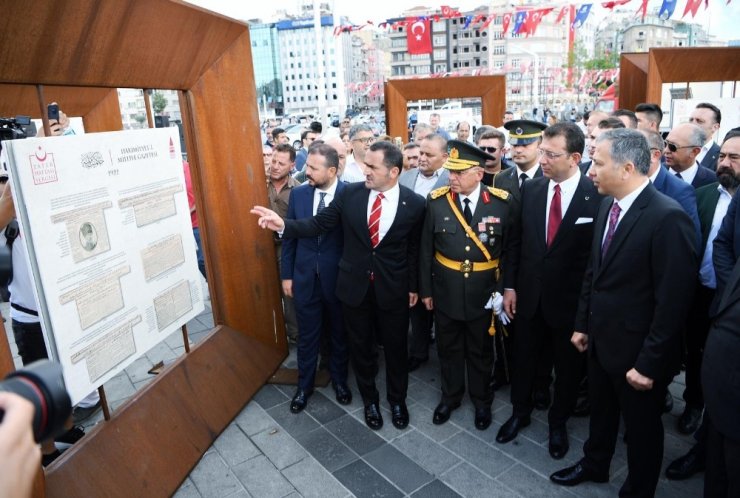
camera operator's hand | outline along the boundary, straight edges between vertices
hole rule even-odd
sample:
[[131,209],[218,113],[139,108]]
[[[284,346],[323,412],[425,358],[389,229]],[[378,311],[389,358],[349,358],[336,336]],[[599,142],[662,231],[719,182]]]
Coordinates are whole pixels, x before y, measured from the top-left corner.
[[16,496],[23,497],[30,496],[35,475],[39,470],[41,459],[41,453],[39,447],[34,441],[32,426],[34,414],[34,407],[29,401],[13,393],[7,392],[0,392],[0,410],[5,411],[0,427],[0,453],[4,462],[0,467],[0,496]]

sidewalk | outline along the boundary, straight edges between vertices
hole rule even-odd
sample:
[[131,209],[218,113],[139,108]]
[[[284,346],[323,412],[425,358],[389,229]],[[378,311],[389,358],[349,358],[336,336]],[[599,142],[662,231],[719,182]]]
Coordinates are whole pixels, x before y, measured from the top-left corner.
[[[434,408],[440,399],[437,351],[431,350],[430,361],[409,376],[408,402],[410,426],[401,432],[392,426],[384,391],[384,369],[381,364],[378,382],[385,425],[380,431],[372,431],[364,424],[363,407],[352,377],[348,383],[354,394],[353,404],[346,406],[337,404],[331,387],[317,389],[304,412],[297,415],[288,412],[294,386],[265,385],[211,446],[177,491],[175,497],[321,497],[478,497],[614,497],[626,476],[626,449],[620,438],[611,469],[611,481],[608,485],[585,483],[574,488],[564,488],[551,484],[548,478],[551,472],[572,464],[582,455],[582,445],[588,433],[588,419],[571,419],[568,424],[571,449],[563,461],[552,460],[547,449],[547,411],[535,411],[532,425],[524,429],[514,441],[504,445],[494,442],[499,427],[511,414],[508,388],[497,391],[493,406],[495,420],[487,431],[478,431],[473,427],[474,409],[467,398],[446,424],[436,427],[431,421]],[[168,364],[185,351],[179,330],[104,386],[113,411],[156,376],[146,373],[154,364],[162,360]],[[688,451],[694,439],[678,433],[675,428],[677,418],[683,410],[683,374],[670,386],[676,403],[673,412],[664,416],[666,432],[663,469],[672,460]],[[661,479],[656,496],[669,498],[702,496],[703,474],[684,482]],[[190,340],[195,343],[203,339],[214,324],[209,301],[206,311],[188,324]],[[293,346],[284,366],[295,367],[295,350]],[[84,423],[88,428],[102,421],[102,412]],[[6,321],[6,328],[13,352],[17,355],[10,327]],[[7,316],[7,304],[2,304],[3,316]]]

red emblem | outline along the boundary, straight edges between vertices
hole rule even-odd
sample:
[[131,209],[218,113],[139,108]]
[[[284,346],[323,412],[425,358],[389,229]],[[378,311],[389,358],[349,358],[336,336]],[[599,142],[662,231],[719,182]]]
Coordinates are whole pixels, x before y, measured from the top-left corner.
[[483,191],[482,194],[484,204],[488,204],[490,201],[490,195],[488,191]]

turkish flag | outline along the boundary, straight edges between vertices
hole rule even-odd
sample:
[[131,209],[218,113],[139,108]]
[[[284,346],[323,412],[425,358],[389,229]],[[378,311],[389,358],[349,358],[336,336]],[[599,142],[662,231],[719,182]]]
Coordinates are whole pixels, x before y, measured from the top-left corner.
[[503,34],[504,36],[506,34],[512,18],[512,14],[510,13],[505,13],[503,16],[503,20],[502,24]]
[[690,12],[693,18],[696,14],[702,2],[701,0],[688,0],[683,14],[682,19]]
[[432,54],[432,44],[429,20],[416,20],[416,21],[407,25],[407,39],[408,53],[413,55],[420,54]]

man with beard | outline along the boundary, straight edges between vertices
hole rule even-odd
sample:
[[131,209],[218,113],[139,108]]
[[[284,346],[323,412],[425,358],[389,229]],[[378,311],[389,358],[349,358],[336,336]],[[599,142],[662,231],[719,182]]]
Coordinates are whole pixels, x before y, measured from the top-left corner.
[[[701,225],[702,245],[703,250],[695,299],[689,319],[686,341],[687,350],[686,367],[686,388],[684,392],[686,407],[678,423],[679,431],[685,434],[693,432],[699,424],[704,406],[704,398],[700,381],[700,376],[704,346],[712,319],[716,312],[717,303],[713,303],[717,289],[717,280],[712,260],[713,252],[713,244],[732,199],[740,185],[740,131],[731,131],[725,138],[719,155],[720,159],[717,168],[718,182],[707,185],[696,190],[697,206]],[[672,462],[666,469],[666,475],[669,479],[680,480],[688,478],[705,468],[706,452],[706,416],[705,422],[696,434],[697,443],[688,453]]]
[[[323,329],[329,331],[331,350],[329,370],[337,401],[344,405],[351,403],[352,396],[347,384],[347,349],[341,304],[335,293],[338,265],[343,247],[343,233],[341,227],[336,227],[322,236],[297,239],[285,239],[283,243],[281,275],[283,291],[285,295],[293,298],[299,328],[297,358],[299,376],[297,390],[290,404],[290,411],[297,414],[306,407],[308,399],[313,392],[321,334]],[[337,179],[339,159],[335,148],[325,143],[309,147],[306,162],[306,175],[308,183],[291,190],[286,219],[310,218],[331,204],[335,197],[347,185]]]

